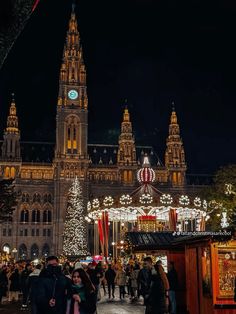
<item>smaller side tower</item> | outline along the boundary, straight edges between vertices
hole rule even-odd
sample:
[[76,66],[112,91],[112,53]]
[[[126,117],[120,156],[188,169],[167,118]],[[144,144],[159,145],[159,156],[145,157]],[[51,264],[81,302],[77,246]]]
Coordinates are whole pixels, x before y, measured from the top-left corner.
[[12,99],[10,107],[9,114],[7,120],[7,126],[4,132],[2,148],[1,163],[1,175],[5,178],[15,178],[18,172],[19,172],[19,168],[21,164],[20,141],[20,132],[18,126],[18,118],[16,114],[16,107],[15,103],[14,94],[12,94]]
[[121,124],[121,133],[119,137],[119,145],[117,157],[117,163],[120,171],[121,177],[121,181],[125,184],[132,184],[134,181],[135,176],[135,172],[137,168],[136,154],[136,150],[134,137],[132,131],[132,124],[130,120],[130,116],[129,112],[127,108],[125,108],[123,115],[123,120]]
[[169,179],[172,185],[176,187],[182,187],[185,183],[185,176],[187,167],[185,160],[185,154],[182,140],[180,136],[180,130],[179,125],[177,121],[177,117],[176,112],[174,106],[173,107],[170,121],[169,130],[169,135],[166,142],[165,165],[168,170],[169,175]]

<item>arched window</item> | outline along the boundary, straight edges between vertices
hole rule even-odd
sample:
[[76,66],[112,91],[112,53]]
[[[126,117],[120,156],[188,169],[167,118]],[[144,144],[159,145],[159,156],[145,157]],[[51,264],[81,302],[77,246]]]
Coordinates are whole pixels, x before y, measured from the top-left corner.
[[33,244],[31,247],[31,259],[35,259],[39,257],[39,249],[37,245],[38,244]]
[[41,202],[41,198],[40,194],[36,193],[33,195],[33,202],[37,202],[40,203]]
[[29,211],[24,209],[24,210],[21,211],[20,216],[20,221],[21,223],[25,223],[29,222]]
[[21,244],[19,247],[19,258],[23,260],[27,259],[27,248],[25,244]]
[[44,209],[43,216],[43,222],[46,223],[51,223],[52,221],[52,215],[51,210],[47,209],[45,211]]
[[11,167],[11,171],[10,176],[11,178],[15,178],[15,175],[16,171],[14,167]]
[[44,198],[44,203],[48,203],[46,202],[51,203],[52,203],[52,198],[51,194],[45,194],[43,200]]
[[42,249],[42,256],[45,257],[49,256],[50,254],[50,249],[48,244],[46,243],[45,243]]
[[29,201],[29,194],[27,193],[23,193],[22,196],[22,202],[24,202],[28,203]]
[[32,212],[32,222],[35,223],[39,223],[40,221],[40,210],[36,209],[35,208]]
[[52,195],[50,194],[48,194],[48,202],[51,203],[52,203]]

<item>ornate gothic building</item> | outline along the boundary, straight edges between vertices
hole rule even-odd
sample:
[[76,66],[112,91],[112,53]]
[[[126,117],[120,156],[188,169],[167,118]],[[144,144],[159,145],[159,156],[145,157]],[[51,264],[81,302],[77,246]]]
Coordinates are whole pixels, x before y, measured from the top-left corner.
[[[63,239],[62,238],[67,200],[67,194],[73,179],[77,176],[82,184],[85,202],[90,198],[107,194],[114,195],[131,191],[138,184],[136,174],[141,165],[144,154],[148,154],[156,176],[156,184],[159,189],[177,191],[185,190],[185,176],[186,170],[185,155],[176,113],[174,109],[171,114],[169,128],[169,135],[167,139],[164,165],[159,160],[151,147],[143,147],[136,145],[132,129],[131,117],[127,108],[123,112],[120,135],[116,145],[88,144],[88,100],[86,82],[86,71],[75,12],[72,10],[64,48],[59,80],[59,89],[56,119],[56,138],[54,143],[25,142],[21,140],[17,114],[17,106],[13,95],[3,137],[0,162],[0,178],[14,178],[16,188],[21,196],[14,214],[12,223],[5,223],[0,226],[0,245],[12,249],[16,247],[18,258],[34,258],[49,254],[61,254]],[[91,229],[88,236],[92,235],[93,230]]]

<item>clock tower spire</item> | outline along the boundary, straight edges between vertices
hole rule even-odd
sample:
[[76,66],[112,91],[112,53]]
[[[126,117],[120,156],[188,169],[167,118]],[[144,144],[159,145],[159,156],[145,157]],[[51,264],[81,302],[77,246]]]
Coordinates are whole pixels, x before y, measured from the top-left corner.
[[83,54],[74,6],[73,4],[65,44],[64,46],[63,57],[60,73],[59,90],[57,110],[57,120],[56,157],[62,157],[76,155],[80,157],[86,158],[87,154],[87,111],[88,103],[86,81],[86,71],[83,59]]
[[88,124],[87,120],[88,112],[88,103],[86,83],[86,71],[83,59],[83,54],[77,22],[74,4],[73,4],[64,48],[59,80],[59,88],[56,121],[56,143],[54,163],[54,171],[55,186],[54,190],[55,206],[55,217],[57,217],[54,228],[53,243],[56,254],[62,251],[64,223],[65,214],[67,203],[67,195],[73,179],[78,178],[83,188],[83,196],[86,201],[88,191],[86,178],[89,161],[87,153],[87,132]]

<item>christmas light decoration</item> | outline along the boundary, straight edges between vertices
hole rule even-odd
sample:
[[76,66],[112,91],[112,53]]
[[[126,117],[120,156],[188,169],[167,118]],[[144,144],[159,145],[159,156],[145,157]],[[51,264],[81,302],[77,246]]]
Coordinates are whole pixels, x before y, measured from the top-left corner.
[[87,245],[86,228],[86,224],[84,212],[84,208],[82,192],[82,188],[77,177],[76,177],[73,182],[68,194],[68,203],[66,213],[66,217],[64,226],[63,241],[63,255],[68,256],[77,256],[79,257],[87,255]]
[[179,199],[179,204],[184,206],[188,206],[190,203],[189,197],[186,195],[181,195]]
[[154,182],[155,180],[155,173],[153,169],[148,167],[144,167],[144,168],[139,169],[137,173],[137,177],[139,182],[147,184],[146,183]]
[[132,203],[132,197],[129,196],[131,195],[125,194],[127,195],[122,195],[120,198],[120,204],[124,205],[128,205]]
[[114,201],[112,197],[110,196],[106,196],[108,197],[105,197],[103,202],[104,206],[108,206],[109,207],[113,205]]
[[143,204],[151,204],[153,202],[153,198],[149,193],[145,193],[141,195],[139,199],[140,203]]
[[223,228],[227,228],[229,225],[227,217],[227,212],[222,212],[221,227]]
[[94,209],[99,208],[100,204],[99,206],[99,201],[97,198],[92,201],[92,206]]
[[173,200],[173,199],[170,194],[163,194],[160,198],[160,202],[165,205],[168,205],[172,204]]
[[194,201],[194,206],[199,207],[201,207],[201,199],[199,197],[195,197],[193,203]]

